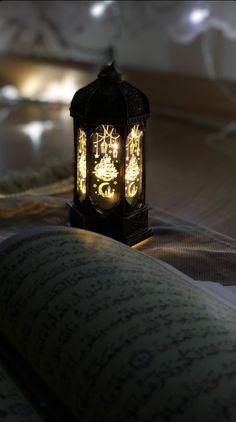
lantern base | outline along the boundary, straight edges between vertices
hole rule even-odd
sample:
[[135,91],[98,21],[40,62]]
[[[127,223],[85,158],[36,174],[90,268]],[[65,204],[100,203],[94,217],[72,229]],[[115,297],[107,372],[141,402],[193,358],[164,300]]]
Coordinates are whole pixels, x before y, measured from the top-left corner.
[[145,206],[122,217],[114,214],[102,215],[85,215],[80,212],[76,204],[74,202],[66,204],[70,207],[70,223],[72,227],[80,228],[99,233],[117,240],[130,246],[134,245],[152,236],[153,232],[148,227],[148,208],[145,204]]

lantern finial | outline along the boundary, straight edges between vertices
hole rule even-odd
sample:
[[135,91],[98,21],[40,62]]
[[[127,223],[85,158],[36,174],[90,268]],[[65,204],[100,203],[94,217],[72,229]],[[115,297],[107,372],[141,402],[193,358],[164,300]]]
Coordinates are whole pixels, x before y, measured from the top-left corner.
[[115,67],[114,62],[112,62],[112,63],[103,67],[98,75],[98,78],[103,81],[106,82],[113,82],[117,81],[117,82],[121,80],[121,76],[117,71]]

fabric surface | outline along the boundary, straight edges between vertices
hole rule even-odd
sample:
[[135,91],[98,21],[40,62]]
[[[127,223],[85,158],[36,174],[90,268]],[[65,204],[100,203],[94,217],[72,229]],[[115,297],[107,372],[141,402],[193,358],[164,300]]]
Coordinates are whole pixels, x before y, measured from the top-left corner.
[[205,227],[200,226],[186,221],[170,214],[160,209],[151,209],[149,222],[153,230],[153,237],[137,245],[137,249],[155,258],[161,259],[196,280],[215,281],[225,285],[236,284],[236,240],[218,233]]
[[2,331],[42,378],[71,410],[79,422],[141,421],[198,422],[202,421],[215,422],[232,421],[236,419],[236,363],[235,358],[236,316],[234,311],[185,281],[154,259],[111,239],[86,231],[56,227],[28,234],[1,246],[0,263],[0,326]]
[[236,221],[235,217],[236,203],[236,191],[235,187],[236,173],[236,134],[209,141],[209,137],[216,136],[218,132],[200,126],[166,118],[153,118],[150,123],[150,137],[147,142],[147,202],[154,208],[160,208],[188,221],[205,226],[231,237],[236,238]]

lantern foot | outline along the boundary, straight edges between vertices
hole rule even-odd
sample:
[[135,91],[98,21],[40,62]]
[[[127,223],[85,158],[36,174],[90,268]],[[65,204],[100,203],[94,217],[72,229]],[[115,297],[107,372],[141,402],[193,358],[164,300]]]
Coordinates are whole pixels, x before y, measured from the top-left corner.
[[86,215],[82,214],[75,203],[67,203],[70,209],[70,223],[72,227],[80,228],[96,232],[115,239],[130,246],[134,245],[152,236],[152,230],[148,228],[148,208],[145,204],[145,206],[130,213],[122,217],[118,216],[115,212],[109,215]]

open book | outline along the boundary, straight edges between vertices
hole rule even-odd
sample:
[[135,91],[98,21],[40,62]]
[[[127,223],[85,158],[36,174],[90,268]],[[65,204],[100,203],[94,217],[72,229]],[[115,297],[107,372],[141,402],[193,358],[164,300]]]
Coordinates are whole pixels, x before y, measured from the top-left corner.
[[197,422],[236,421],[236,316],[234,311],[189,283],[158,261],[120,243],[100,235],[82,230],[58,227],[51,227],[26,231],[3,242],[0,248],[0,420],[10,422],[68,421],[89,422],[150,422],[166,421]]

